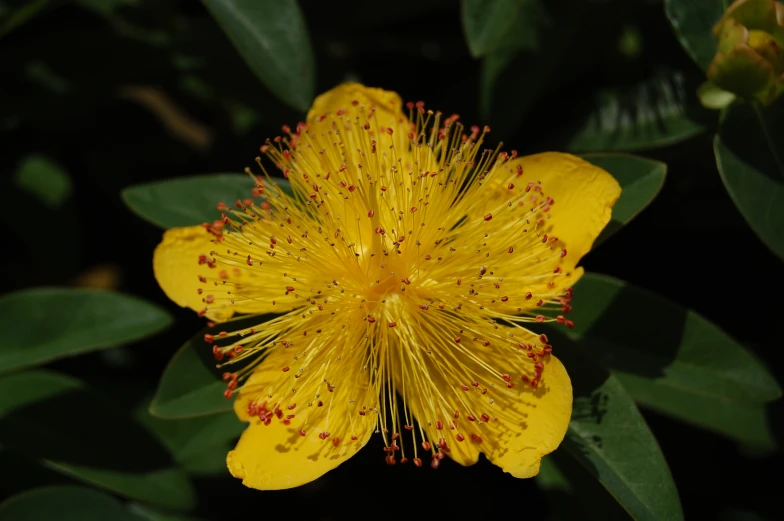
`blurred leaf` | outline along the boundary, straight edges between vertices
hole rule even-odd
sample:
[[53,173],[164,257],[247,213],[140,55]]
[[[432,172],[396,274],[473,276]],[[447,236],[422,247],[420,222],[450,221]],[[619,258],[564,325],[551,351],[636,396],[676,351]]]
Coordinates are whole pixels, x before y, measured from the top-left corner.
[[123,408],[111,402],[76,379],[49,371],[35,370],[0,377],[0,442],[5,447],[43,459],[46,466],[59,472],[128,497],[175,510],[191,508],[195,501],[194,492],[184,473],[173,465],[172,459],[163,446],[143,427],[132,421]]
[[50,0],[30,0],[25,4],[15,9],[0,22],[0,38],[8,34],[19,27],[25,24],[42,12],[49,3]]
[[140,4],[140,0],[75,0],[76,3],[98,14],[105,16],[113,16],[120,9],[126,7],[136,7]]
[[315,85],[315,67],[313,53],[304,19],[296,0],[283,0],[259,2],[255,0],[204,0],[205,4],[252,71],[265,85],[283,101],[302,111],[307,110],[313,100]]
[[143,521],[143,518],[130,512],[116,499],[105,493],[81,486],[54,486],[30,490],[14,496],[4,501],[0,506],[0,521],[45,521],[49,520],[66,521]]
[[718,133],[714,139],[714,151],[719,172],[731,198],[757,235],[775,254],[784,260],[784,146],[784,98],[763,110],[750,104],[733,104],[728,108]]
[[594,247],[602,243],[646,208],[659,192],[664,183],[667,171],[667,165],[661,162],[629,154],[594,154],[581,155],[584,159],[595,165],[608,171],[619,183],[622,189],[621,195],[612,210],[612,219],[602,231],[594,243]]
[[773,400],[781,396],[781,389],[759,361],[740,344],[697,313],[620,280],[598,274],[585,274],[575,287],[571,317],[576,324],[569,334],[579,339],[582,347],[611,371],[640,403],[678,418],[743,440],[765,444],[770,443],[762,407],[754,405]]
[[574,400],[572,417],[566,437],[562,446],[584,466],[610,493],[636,521],[678,521],[683,519],[678,493],[663,454],[632,399],[618,380],[582,353],[580,347],[564,338],[560,340],[552,339],[558,351],[558,355],[568,370],[574,390]]
[[167,312],[157,306],[134,297],[117,293],[83,289],[37,288],[7,294],[0,297],[0,305],[6,311],[0,315],[0,334],[3,340],[0,350],[0,373],[138,340],[156,333],[169,325],[172,319]]
[[235,441],[246,427],[246,423],[240,422],[233,411],[202,417],[178,420],[162,419],[151,416],[148,410],[150,406],[146,405],[136,412],[136,418],[158,436],[162,443],[167,446],[170,452],[186,471],[199,474],[227,473],[226,456],[231,443]]
[[[197,225],[206,222],[211,222],[220,217],[220,213],[215,207],[220,201],[232,206],[236,200],[252,197],[251,190],[254,186],[254,181],[247,175],[221,173],[179,178],[131,186],[122,191],[123,201],[133,212],[149,222],[163,228]],[[276,179],[276,184],[285,192],[290,193],[290,186],[286,180]]]
[[726,1],[720,0],[665,0],[665,11],[679,41],[689,55],[703,70],[707,69],[717,49],[716,41],[712,33],[713,26],[718,22],[724,12]]
[[39,201],[49,208],[55,210],[61,207],[70,196],[72,191],[71,179],[65,170],[45,156],[38,154],[34,154],[24,158],[19,165],[15,174],[15,182],[16,186],[32,195]]
[[703,132],[714,123],[715,115],[694,103],[693,88],[688,88],[683,74],[673,71],[631,86],[601,90],[597,93],[594,108],[569,139],[568,149],[574,151],[606,151],[641,150],[671,145],[690,138]]
[[474,57],[480,57],[489,52],[501,49],[516,48],[536,48],[538,44],[540,27],[546,19],[544,10],[539,0],[461,0],[461,16],[466,39],[470,50]]
[[188,516],[179,515],[167,513],[163,513],[152,509],[148,506],[135,503],[131,503],[127,507],[129,511],[147,521],[200,521],[199,519]]

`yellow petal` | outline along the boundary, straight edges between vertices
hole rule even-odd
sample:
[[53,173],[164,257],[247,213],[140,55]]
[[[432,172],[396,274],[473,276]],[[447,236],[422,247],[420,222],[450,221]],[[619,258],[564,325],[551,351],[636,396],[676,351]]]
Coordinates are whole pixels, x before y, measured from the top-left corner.
[[612,207],[620,196],[621,190],[620,185],[608,172],[574,155],[554,152],[546,152],[510,160],[510,167],[515,169],[518,164],[523,166],[522,180],[541,184],[543,192],[554,200],[550,213],[550,217],[544,230],[548,234],[557,236],[564,244],[568,251],[567,259],[571,259],[574,264],[589,251],[595,239],[611,219]]
[[307,117],[308,124],[313,124],[322,116],[336,114],[340,110],[352,112],[353,107],[375,108],[376,118],[380,127],[397,129],[401,125],[408,121],[402,111],[402,100],[397,93],[377,88],[367,87],[358,83],[344,83],[320,95],[315,99]]
[[[153,266],[156,279],[168,298],[177,304],[198,311],[206,310],[205,317],[220,322],[230,319],[234,313],[255,314],[274,312],[285,312],[297,306],[296,302],[279,299],[274,305],[268,293],[260,289],[281,286],[280,278],[269,270],[254,271],[233,269],[225,264],[217,268],[210,268],[207,263],[199,263],[200,256],[211,257],[210,253],[219,247],[213,235],[200,225],[172,229],[165,231],[161,242],[154,251]],[[265,297],[256,299],[256,294]],[[211,296],[212,302],[206,301]]]
[[[314,480],[347,460],[366,444],[374,430],[376,416],[371,414],[359,415],[361,404],[373,409],[377,403],[376,392],[367,385],[367,371],[361,371],[362,352],[367,346],[359,344],[358,349],[346,353],[342,361],[347,364],[339,380],[335,380],[334,391],[328,391],[322,378],[307,378],[307,370],[299,380],[292,376],[298,372],[293,364],[291,370],[281,371],[281,367],[287,367],[295,353],[281,347],[274,349],[243,386],[235,404],[235,411],[239,418],[250,423],[235,448],[227,457],[227,465],[233,476],[243,480],[243,485],[260,490],[275,490],[296,487]],[[257,410],[273,411],[276,403],[282,412],[281,418],[274,417],[266,424],[259,419]],[[249,414],[251,403],[256,415]],[[285,424],[288,414],[295,416]],[[296,393],[290,392],[296,382]],[[326,432],[329,436],[319,437]]]

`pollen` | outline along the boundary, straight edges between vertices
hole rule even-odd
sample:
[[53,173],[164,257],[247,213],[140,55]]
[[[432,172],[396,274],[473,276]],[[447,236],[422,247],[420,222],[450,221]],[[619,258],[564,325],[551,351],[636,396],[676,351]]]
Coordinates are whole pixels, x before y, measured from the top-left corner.
[[[412,461],[419,468],[425,455],[434,469],[447,453],[482,446],[507,435],[504,425],[521,425],[528,421],[522,413],[502,404],[531,400],[548,380],[547,362],[553,350],[546,335],[528,329],[544,322],[567,325],[563,314],[570,309],[573,262],[548,221],[569,203],[555,204],[547,188],[511,161],[517,156],[485,145],[490,128],[464,128],[458,115],[446,116],[419,103],[410,103],[407,116],[398,116],[381,101],[364,98],[319,114],[261,145],[262,155],[248,172],[256,184],[253,199],[220,206],[221,219],[204,227],[212,234],[212,249],[192,259],[209,269],[196,281],[205,294],[201,313],[210,317],[236,313],[277,313],[252,327],[206,336],[219,366],[228,371],[227,398],[239,395],[249,419],[263,425],[286,421],[296,440],[317,437],[325,450],[343,454],[377,432],[384,442],[384,459],[389,463]],[[292,187],[286,191],[269,172],[279,170]]]

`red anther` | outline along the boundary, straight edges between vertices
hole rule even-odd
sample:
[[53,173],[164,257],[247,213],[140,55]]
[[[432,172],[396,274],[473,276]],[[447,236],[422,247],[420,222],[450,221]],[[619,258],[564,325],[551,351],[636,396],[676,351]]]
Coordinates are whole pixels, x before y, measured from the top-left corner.
[[395,465],[396,463],[396,462],[393,455],[390,455],[386,457],[385,456],[385,460],[388,465]]
[[200,275],[199,274],[198,279],[201,283],[205,283],[207,282],[206,277]]
[[414,110],[413,109],[415,106],[414,102],[409,101],[409,102],[406,103],[406,107],[410,110]]
[[472,386],[477,387],[479,386],[479,383],[476,381],[472,381],[471,384]]
[[446,452],[450,452],[448,451],[450,450],[445,448],[444,450],[440,450],[435,456],[438,460],[443,460],[446,456]]
[[482,421],[487,422],[491,421],[490,420],[490,418],[488,414],[484,413],[481,416]]
[[436,425],[435,423],[436,429],[440,430],[443,429],[443,423],[440,421],[436,421]]
[[468,414],[467,417],[468,420],[472,422],[476,420],[476,416],[472,414]]
[[344,109],[340,108],[336,111],[336,115],[339,116],[345,115],[348,112]]
[[428,254],[426,255],[425,255],[424,259],[429,261],[430,259],[431,261],[432,256]]
[[410,285],[411,283],[410,279],[408,277],[404,277],[406,278],[401,279],[401,282],[406,283],[404,284]]
[[393,133],[393,129],[391,128],[386,128],[386,132],[388,135],[392,135]]
[[543,355],[549,355],[551,354],[553,350],[552,346],[548,346],[550,345],[543,347]]
[[266,154],[269,148],[267,145],[263,145],[261,146],[260,147],[260,152],[264,154]]
[[380,189],[382,192],[386,192],[387,191],[387,187],[385,186],[381,186]]
[[369,323],[373,323],[377,320],[373,317],[371,316],[367,318],[367,319]]
[[456,283],[458,286],[461,285],[462,280],[459,278],[458,278]]
[[534,365],[536,369],[541,370],[539,371],[543,370],[544,366],[545,365],[541,362],[536,362]]
[[553,272],[555,274],[561,273],[562,271],[562,270],[561,266],[559,266],[555,268]]
[[545,319],[546,318],[542,315],[537,315],[535,318],[536,322],[541,323],[543,323]]
[[569,319],[565,320],[564,325],[569,328],[573,328],[575,324],[574,323],[572,320],[567,320]]
[[238,199],[239,200],[235,201],[235,207],[239,209],[242,209],[243,207],[243,203],[242,201]]
[[456,436],[457,441],[460,442],[464,441],[465,438],[463,434],[459,433]]
[[315,200],[317,198],[317,194],[314,192],[308,195],[311,200]]
[[366,415],[366,411],[362,410],[360,410],[359,413],[359,415],[364,416]]
[[533,296],[531,292],[527,292],[525,295],[525,299],[528,300],[530,300]]
[[539,299],[536,304],[536,306],[540,307],[540,305],[541,307],[544,303],[543,299]]
[[567,255],[567,251],[566,249],[562,249],[560,255],[562,258],[566,256]]
[[330,437],[330,433],[326,431],[324,431],[320,433],[318,435],[320,439],[325,440]]
[[291,424],[291,421],[289,419],[285,419],[282,421],[283,425],[287,426]]
[[455,337],[454,340],[455,343],[460,343],[461,341],[461,337]]
[[397,242],[401,243],[404,242],[405,238],[405,235],[402,235],[398,237]]
[[461,384],[461,389],[464,391],[468,391],[470,389],[468,385],[463,384],[462,386]]
[[511,378],[509,374],[503,374],[502,377],[503,380],[508,382],[509,380],[510,382]]
[[447,447],[447,443],[445,439],[446,438],[440,437],[437,444],[438,447],[443,449],[443,448]]
[[400,434],[395,432],[391,438],[392,441],[397,440],[400,436]]
[[198,313],[197,311],[197,316],[202,317],[206,314],[207,310],[206,308],[202,310],[201,309]]
[[292,410],[296,407],[296,403],[293,403],[288,406],[287,407],[288,410]]
[[512,382],[508,382],[506,385],[507,388],[513,388],[515,384]]
[[354,435],[352,435],[351,438],[352,441],[357,441],[358,439],[358,437]]
[[342,180],[338,182],[341,187],[346,187],[347,185],[346,181]]
[[367,214],[369,218],[372,218],[374,215],[374,210],[370,209],[372,210],[369,210]]
[[573,288],[569,288],[565,290],[566,297],[570,300],[573,296],[573,292],[574,294]]
[[224,372],[222,375],[222,377],[223,381],[227,381],[231,379],[232,379],[232,374],[228,372]]
[[350,192],[351,192],[355,191],[356,187],[352,184],[348,186],[349,193]]
[[390,328],[393,328],[397,326],[397,323],[393,321],[391,321],[387,323]]
[[431,446],[430,442],[426,441],[423,441],[422,444],[423,449],[427,451],[431,450]]
[[563,315],[559,315],[556,317],[556,321],[559,323],[563,324],[565,320],[565,318]]
[[436,469],[439,467],[440,462],[438,458],[436,457],[434,457],[431,461],[431,468]]
[[539,339],[542,343],[546,344],[549,343],[549,340],[546,334],[542,333],[541,335],[540,333]]
[[531,380],[530,384],[532,388],[536,388],[537,387],[539,382],[538,378],[535,378]]
[[508,296],[504,296],[500,297],[500,299],[502,302],[507,302],[509,300]]
[[292,286],[289,285],[285,287],[285,288],[287,292],[292,292],[296,289]]
[[233,394],[233,391],[230,389],[226,389],[223,394],[226,399],[231,399]]
[[375,229],[375,233],[378,234],[382,234],[384,233],[384,229],[381,227],[376,227]]
[[417,457],[413,459],[413,463],[416,467],[420,468],[422,465],[422,460],[419,458]]
[[429,309],[428,305],[424,304],[420,304],[422,305],[419,305],[419,308],[423,310],[427,310]]
[[405,457],[403,457],[402,459],[401,457],[400,463],[403,464],[407,463],[408,461],[409,460]]
[[485,221],[490,221],[492,219],[492,215],[490,212],[483,217]]
[[527,356],[532,359],[536,358],[536,354],[532,352],[529,352],[528,354],[527,352]]
[[482,437],[478,434],[474,433],[473,432],[470,436],[473,441],[480,442],[482,441]]
[[527,375],[523,375],[522,374],[521,379],[523,382],[527,382],[529,381],[529,377]]
[[317,403],[318,408],[319,407],[322,407],[323,405],[323,401],[319,400]]
[[390,443],[389,450],[390,452],[394,452],[398,450],[399,450],[399,446],[397,444],[393,443],[391,445]]
[[306,437],[306,431],[304,429],[300,429],[299,432],[300,436],[304,437],[305,435]]
[[404,425],[404,428],[409,431],[412,431],[413,430],[413,426],[411,425]]
[[249,257],[247,260],[246,258],[246,263],[248,266],[252,266],[253,264],[252,260]]
[[332,439],[332,444],[334,447],[338,447],[340,443],[340,438],[336,437]]
[[410,210],[412,213],[416,212],[418,208],[416,207],[411,207]]
[[486,340],[482,342],[482,345],[485,347],[487,347],[491,345],[491,342],[488,340]]
[[214,335],[210,334],[205,334],[204,337],[204,342],[208,343],[212,343],[214,340]]

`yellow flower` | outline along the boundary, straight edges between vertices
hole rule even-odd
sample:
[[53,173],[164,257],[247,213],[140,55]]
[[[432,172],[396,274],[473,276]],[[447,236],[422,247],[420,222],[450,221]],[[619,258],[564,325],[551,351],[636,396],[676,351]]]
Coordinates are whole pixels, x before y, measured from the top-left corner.
[[236,391],[235,412],[250,424],[227,460],[230,472],[254,489],[283,489],[310,482],[349,458],[376,433],[384,441],[386,461],[438,467],[445,455],[465,466],[476,462],[480,453],[517,478],[537,475],[540,459],[561,444],[570,419],[573,392],[568,375],[544,335],[528,330],[527,325],[548,322],[571,323],[562,314],[570,309],[571,287],[583,273],[576,265],[609,220],[621,187],[608,173],[568,154],[546,153],[525,157],[482,148],[487,128],[464,131],[457,117],[426,110],[421,102],[404,109],[397,93],[346,83],[316,98],[305,123],[262,146],[262,151],[290,181],[295,196],[282,193],[257,159],[264,176],[254,191],[257,200],[240,202],[213,225],[169,230],[154,253],[154,271],[163,290],[177,304],[191,308],[213,320],[224,321],[236,314],[277,313],[276,318],[213,338],[215,358],[238,370],[226,373],[228,398]]

